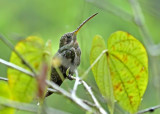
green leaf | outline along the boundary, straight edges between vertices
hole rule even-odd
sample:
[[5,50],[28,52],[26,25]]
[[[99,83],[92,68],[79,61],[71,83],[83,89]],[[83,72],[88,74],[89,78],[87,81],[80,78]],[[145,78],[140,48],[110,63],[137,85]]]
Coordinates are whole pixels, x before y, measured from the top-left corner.
[[112,80],[114,89],[114,94],[116,99],[122,107],[132,113],[137,111],[138,108],[141,102],[142,98],[147,86],[148,80],[148,60],[147,53],[143,45],[135,38],[128,33],[120,31],[119,31],[112,34],[109,39],[107,45],[109,52],[109,64],[111,71]]
[[[37,93],[37,83],[36,79],[25,74],[19,71],[9,68],[8,71],[9,85],[11,89],[14,96],[14,100],[24,102],[30,102],[34,98]],[[31,36],[19,42],[18,43],[15,47],[15,48],[28,62],[37,72],[40,70],[42,62],[44,58],[44,55],[46,55],[46,51],[43,49],[46,49],[45,46],[44,42],[40,38],[33,36]],[[14,52],[13,51],[10,58],[10,62],[15,64],[28,70],[29,70],[28,68]]]
[[[0,81],[0,97],[6,98],[11,100],[12,99],[11,92],[9,88],[8,83],[3,81]],[[1,103],[0,105],[0,114],[14,114],[14,109],[12,108],[7,107],[2,105]]]
[[[100,68],[104,69],[107,71],[109,70],[110,75],[108,75],[109,78],[111,74],[111,76],[114,94],[115,99],[116,99],[121,107],[126,110],[132,113],[136,112],[140,104],[148,83],[148,60],[147,53],[143,45],[135,38],[126,32],[120,31],[117,32],[113,33],[108,40],[107,46],[108,48],[108,52],[103,56],[106,56],[106,58],[102,57],[92,69],[96,80],[97,84],[101,91],[106,87],[102,87],[105,86],[102,82],[98,81],[99,80],[98,78],[104,79],[105,80],[105,75],[102,76],[100,72]],[[93,44],[91,53],[91,58],[97,54],[101,54],[100,53],[103,49],[101,48],[98,53],[98,48],[96,52],[92,51],[97,48],[102,47],[105,43],[99,43],[99,45],[95,46]],[[107,68],[105,62],[100,62],[105,60],[106,59],[108,66]],[[91,61],[92,64],[98,55],[92,60]],[[101,41],[97,40],[96,44]],[[109,81],[107,80],[106,80],[107,83]],[[109,85],[108,88],[110,88]],[[94,70],[96,69],[97,71]]]
[[[113,113],[114,109],[114,97],[113,92],[112,83],[108,66],[108,62],[107,60],[108,58],[105,53],[98,62],[97,62],[92,69],[96,82],[100,90],[100,91],[105,98],[108,102],[107,101],[108,107],[109,109],[111,114]],[[94,41],[93,39],[92,47],[90,55],[90,63],[92,64],[102,52],[103,51],[106,49],[104,41],[100,36],[95,36]]]

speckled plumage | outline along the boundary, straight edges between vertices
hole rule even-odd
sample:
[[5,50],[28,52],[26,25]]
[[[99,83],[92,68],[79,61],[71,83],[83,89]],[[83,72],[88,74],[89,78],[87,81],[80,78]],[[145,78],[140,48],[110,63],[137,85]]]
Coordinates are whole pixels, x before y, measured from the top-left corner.
[[[60,58],[62,62],[60,63],[62,63],[59,68],[59,69],[62,73],[65,79],[66,77],[66,71],[69,67],[69,74],[72,75],[73,75],[75,70],[80,64],[81,51],[79,46],[76,40],[76,35],[75,37],[74,32],[72,32],[70,33],[64,34],[61,38],[60,40],[59,49],[58,51],[53,58],[56,57]],[[61,78],[54,67],[52,67],[51,74],[51,81],[55,82],[56,84],[60,86],[62,83],[63,82]],[[52,94],[52,92],[47,92],[46,96],[48,96]]]
[[[58,52],[54,55],[53,59],[55,58],[59,58],[61,61],[61,63],[59,67],[57,68],[60,70],[64,77],[65,78],[67,77],[66,74],[67,69],[69,69],[69,75],[73,75],[75,71],[80,64],[81,52],[81,50],[78,44],[76,36],[78,32],[84,24],[90,20],[91,19],[99,13],[97,13],[91,16],[82,23],[75,31],[67,33],[62,36],[60,40],[59,48]],[[63,82],[61,78],[54,67],[55,66],[52,66],[51,75],[51,81],[55,82],[56,84],[60,86],[62,83]],[[52,92],[47,92],[46,96],[48,96],[52,94]]]

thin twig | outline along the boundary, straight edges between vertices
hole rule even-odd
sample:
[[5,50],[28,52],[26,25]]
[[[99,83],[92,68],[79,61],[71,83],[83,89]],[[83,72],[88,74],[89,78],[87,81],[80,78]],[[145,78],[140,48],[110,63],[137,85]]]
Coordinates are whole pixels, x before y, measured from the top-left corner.
[[8,79],[3,77],[0,77],[0,80],[7,81],[8,81]]
[[83,102],[88,105],[92,107],[95,107],[96,109],[96,105],[91,102],[87,101],[88,100],[83,99]]
[[140,114],[148,112],[154,112],[155,110],[160,108],[160,105],[156,105],[158,106],[155,106],[142,110],[137,113],[138,114]]
[[106,50],[108,49],[102,51],[102,52],[96,59],[85,72],[81,77],[82,80],[83,78],[84,80],[85,76],[87,76],[87,75],[92,68],[100,59],[103,55],[104,54],[109,50]]
[[51,87],[62,94],[63,95],[78,105],[83,109],[87,111],[92,111],[92,108],[84,103],[83,100],[82,100],[76,96],[73,96],[68,92],[62,88],[61,88],[56,84],[53,82],[47,80],[46,83],[49,84],[47,85]]
[[47,88],[48,91],[55,93],[60,93],[60,92],[56,90],[51,88]]
[[16,53],[16,54],[28,68],[32,71],[35,76],[36,74],[36,72],[28,62],[29,61],[26,61],[23,57],[14,47],[10,41],[6,39],[3,35],[0,34],[0,39],[12,50]]
[[[47,88],[48,91],[55,93],[60,93],[54,89],[50,88]],[[7,81],[8,81],[8,78],[0,77],[0,80]]]
[[[94,95],[91,89],[91,87],[85,82],[86,81],[80,80],[79,76],[78,76],[78,73],[76,69],[76,78],[78,78],[79,81],[80,81],[90,95],[94,103],[95,103],[95,107],[98,109],[101,114],[109,114],[103,108],[100,104]],[[103,53],[107,51],[103,51]],[[77,80],[77,79],[76,80]]]
[[80,78],[78,76],[77,78],[78,74],[77,70],[75,71],[76,77],[76,82],[75,80],[74,86],[72,91],[72,95],[76,95],[76,91],[78,87]]
[[15,69],[24,73],[30,76],[34,77],[35,75],[31,72],[25,69],[14,64],[6,61],[0,58],[0,63],[5,65],[11,68]]
[[92,98],[95,104],[95,105],[99,110],[102,114],[107,114],[107,113],[99,103],[95,96],[94,95],[92,91],[90,85],[89,87],[85,81],[82,81],[83,86],[84,86]]
[[[48,91],[55,93],[60,93],[54,89],[50,88],[47,88]],[[8,78],[0,77],[0,80],[7,81],[8,81]]]

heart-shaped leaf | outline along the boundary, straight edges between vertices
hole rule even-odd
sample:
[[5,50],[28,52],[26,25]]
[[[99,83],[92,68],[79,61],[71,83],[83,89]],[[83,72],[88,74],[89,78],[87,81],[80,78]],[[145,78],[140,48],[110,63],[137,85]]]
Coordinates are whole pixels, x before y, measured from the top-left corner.
[[[30,102],[34,98],[37,93],[37,83],[36,79],[25,74],[19,71],[9,68],[8,71],[9,85],[10,87],[15,100],[23,102]],[[32,36],[33,37],[29,37],[19,42],[18,43],[15,47],[15,48],[28,62],[37,72],[40,70],[43,59],[44,61],[44,56],[46,52],[46,48],[44,42],[40,38]],[[29,70],[20,58],[13,52],[12,53],[10,58],[10,62],[15,64],[19,66],[24,68],[25,69]]]
[[[106,61],[108,61],[108,69],[105,67],[107,66],[103,64],[99,64],[102,59],[103,61],[102,57],[93,68],[93,70],[95,76],[95,72],[97,76],[94,77],[102,78],[101,80],[105,80],[105,75],[101,75],[97,74],[94,69],[98,69],[98,67],[104,68],[109,71],[110,72],[108,76],[112,75],[111,76],[113,88],[115,98],[122,107],[128,111],[132,113],[137,111],[139,104],[140,106],[141,100],[142,98],[147,86],[148,80],[148,60],[147,53],[143,45],[135,38],[126,32],[120,31],[113,33],[108,40],[107,47],[108,47],[108,51],[107,53],[103,55],[106,56]],[[106,87],[102,87],[106,85],[102,84],[99,86],[101,82],[99,82],[97,78],[95,78],[95,79],[100,90]],[[91,56],[93,56],[94,50],[96,46],[94,46],[93,48],[92,46]],[[92,64],[93,62],[96,58],[94,60],[90,60]],[[98,44],[97,47],[101,47]],[[99,52],[103,51],[101,49]]]
[[[107,101],[109,109],[111,113],[112,114],[114,110],[114,97],[113,92],[112,83],[109,70],[107,58],[106,54],[105,53],[104,55],[102,55],[101,59],[97,62],[92,69],[96,82],[100,90],[100,91]],[[106,49],[104,41],[101,37],[97,35],[97,37],[96,35],[93,41],[92,46],[92,47],[90,55],[90,60],[91,64],[95,61],[100,54]]]

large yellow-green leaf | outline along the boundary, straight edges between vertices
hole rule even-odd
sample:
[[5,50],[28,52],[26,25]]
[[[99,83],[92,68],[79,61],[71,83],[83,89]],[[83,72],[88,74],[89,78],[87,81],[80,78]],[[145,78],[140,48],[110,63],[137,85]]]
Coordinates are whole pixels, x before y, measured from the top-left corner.
[[[98,62],[94,66],[92,69],[96,82],[100,90],[100,91],[107,101],[110,112],[113,113],[114,107],[114,97],[113,92],[112,83],[111,79],[108,65],[108,61],[107,60],[108,58],[105,53]],[[104,41],[100,36],[95,36],[94,41],[93,39],[92,47],[90,55],[90,60],[91,64],[95,61],[98,56],[106,49]]]
[[136,112],[141,101],[143,95],[146,89],[148,81],[148,60],[147,53],[143,45],[136,39],[128,33],[120,31],[119,31],[112,34],[109,39],[107,45],[109,52],[109,64],[111,71],[112,80],[114,89],[114,94],[116,99],[122,107],[130,112]]
[[[147,86],[148,80],[148,60],[147,53],[144,47],[139,41],[129,34],[125,32],[121,31],[120,31],[113,33],[108,40],[107,44],[108,52],[103,56],[106,56],[106,61],[108,61],[108,69],[107,69],[105,64],[99,64],[104,58],[102,57],[99,61],[93,68],[93,72],[96,77],[100,77],[103,79],[105,78],[100,74],[96,74],[95,69],[99,70],[98,69],[99,65],[101,65],[101,68],[105,68],[107,72],[109,70],[111,77],[112,81],[113,88],[114,94],[115,99],[116,99],[122,108],[132,113],[137,111],[139,104],[140,106],[141,100],[142,98]],[[100,90],[104,88],[105,87],[99,86]],[[96,81],[98,85],[100,85],[98,81],[97,82],[97,78],[95,78]],[[92,63],[97,58],[95,58],[90,62]],[[91,48],[93,49],[92,50],[96,47],[95,46]],[[99,54],[101,51],[103,50],[99,50]],[[95,52],[93,50],[92,53],[94,53]],[[93,56],[94,54],[90,55]]]
[[[8,83],[3,81],[0,81],[0,97],[2,97],[3,99],[3,97],[7,99],[11,99],[10,100],[12,99],[11,92],[9,88]],[[10,107],[3,106],[3,104],[0,104],[0,114],[14,114],[14,109],[12,108],[8,108]]]
[[[9,68],[8,71],[9,85],[12,91],[12,93],[14,96],[14,100],[20,101],[23,102],[30,102],[35,96],[37,92],[37,84],[36,79],[25,74],[19,71]],[[37,72],[40,68],[44,57],[44,46],[45,48],[44,42],[40,38],[33,36],[31,37],[29,37],[19,42],[18,43],[15,47],[15,48],[28,62]],[[28,70],[29,70],[28,68],[14,52],[13,51],[10,58],[10,62],[11,62]]]

